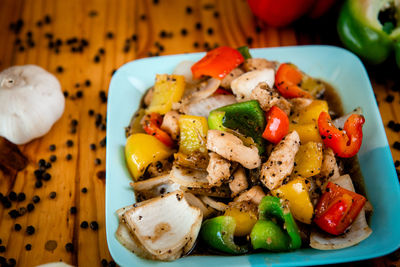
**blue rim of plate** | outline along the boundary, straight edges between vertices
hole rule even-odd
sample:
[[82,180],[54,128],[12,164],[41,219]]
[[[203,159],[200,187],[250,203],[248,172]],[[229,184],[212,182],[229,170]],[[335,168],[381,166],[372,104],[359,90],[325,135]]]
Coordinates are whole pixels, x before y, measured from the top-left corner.
[[143,92],[154,83],[155,74],[172,72],[177,63],[183,60],[199,60],[205,53],[193,53],[140,59],[128,63],[119,68],[111,80],[108,97],[106,171],[106,225],[107,241],[110,252],[115,261],[122,266],[190,266],[218,265],[223,266],[305,266],[348,262],[378,257],[389,253],[400,247],[400,228],[397,224],[400,220],[400,213],[398,207],[400,203],[400,187],[382,122],[370,82],[365,68],[357,56],[337,46],[303,46],[250,49],[253,57],[261,57],[282,62],[292,62],[309,75],[323,79],[332,85],[340,95],[345,112],[349,112],[356,107],[361,106],[367,121],[364,126],[364,141],[358,156],[362,173],[364,177],[368,200],[372,203],[374,210],[370,223],[373,232],[370,237],[359,244],[349,248],[331,251],[322,251],[309,248],[286,253],[271,253],[267,252],[238,256],[193,256],[185,257],[173,262],[158,262],[141,259],[119,244],[115,237],[115,232],[118,225],[118,219],[115,212],[118,208],[134,203],[134,195],[129,185],[131,179],[126,167],[123,152],[125,141],[124,127],[128,125],[131,117],[136,109]]

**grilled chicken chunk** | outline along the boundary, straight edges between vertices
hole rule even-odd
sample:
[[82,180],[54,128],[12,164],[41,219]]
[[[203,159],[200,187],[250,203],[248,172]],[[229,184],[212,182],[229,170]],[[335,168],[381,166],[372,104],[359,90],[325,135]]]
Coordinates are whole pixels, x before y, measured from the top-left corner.
[[258,149],[255,147],[246,147],[241,140],[237,137],[230,133],[225,132],[217,130],[209,130],[207,136],[207,149],[212,151],[218,154],[224,158],[228,160],[234,161],[239,163],[246,168],[251,169],[256,168],[261,165],[261,160],[258,154]]
[[210,184],[211,185],[216,186],[220,186],[225,181],[229,179],[230,175],[230,162],[219,155],[216,153],[212,152],[210,153],[209,154],[210,158],[208,167],[207,168],[208,175],[207,178]]
[[277,62],[273,61],[269,61],[263,58],[248,58],[250,59],[246,59],[243,65],[243,69],[247,72],[255,70],[259,70],[267,68],[276,69],[277,65]]
[[330,148],[325,148],[324,151],[323,156],[323,160],[322,162],[320,175],[326,178],[334,179],[340,176],[339,168],[337,164],[335,156],[333,150]]
[[261,172],[261,177],[260,179],[265,186],[269,189],[272,190],[280,186],[285,177],[290,175],[294,167],[294,162],[295,156],[300,146],[300,139],[298,134],[296,131],[292,131],[280,141],[277,146],[273,149],[267,162],[262,165]]
[[257,100],[259,102],[260,106],[264,111],[268,111],[272,106],[276,106],[280,108],[282,110],[289,116],[290,114],[291,106],[290,102],[283,97],[266,83],[262,82],[257,85],[253,90],[251,94],[251,99]]
[[168,111],[164,116],[163,121],[160,127],[160,128],[168,133],[172,138],[172,139],[177,140],[179,137],[180,130],[179,127],[179,113],[176,111]]
[[221,80],[221,87],[228,89],[232,88],[231,87],[231,82],[235,79],[237,78],[245,72],[239,68],[235,68],[227,75]]
[[233,178],[229,183],[229,187],[232,192],[232,196],[235,196],[248,188],[248,184],[244,168],[240,166],[239,166],[232,176]]
[[242,193],[237,197],[233,200],[236,202],[250,201],[251,202],[258,205],[261,201],[265,194],[261,187],[259,186],[253,186],[252,188]]

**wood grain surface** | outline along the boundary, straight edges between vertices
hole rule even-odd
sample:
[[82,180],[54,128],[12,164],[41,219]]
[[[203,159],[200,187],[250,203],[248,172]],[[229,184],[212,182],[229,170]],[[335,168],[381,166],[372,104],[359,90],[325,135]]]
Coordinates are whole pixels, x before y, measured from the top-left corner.
[[[237,47],[247,43],[252,47],[264,47],[313,44],[326,44],[339,45],[334,24],[337,13],[337,7],[319,21],[300,20],[295,26],[279,29],[266,26],[254,18],[244,0],[225,1],[211,0],[192,1],[178,0],[171,1],[117,0],[0,0],[0,71],[12,65],[36,64],[55,74],[61,82],[63,91],[67,92],[65,113],[47,135],[19,148],[29,160],[28,167],[18,173],[6,170],[0,171],[0,192],[6,196],[12,191],[25,193],[27,199],[21,202],[13,201],[10,209],[0,206],[0,244],[6,248],[6,252],[0,252],[0,257],[14,258],[19,266],[32,266],[54,261],[62,261],[77,266],[101,266],[102,258],[113,266],[107,245],[105,231],[105,181],[104,176],[106,150],[99,143],[105,138],[104,121],[106,114],[106,105],[99,96],[101,91],[107,91],[113,71],[125,63],[135,59],[150,56],[203,51],[218,45]],[[391,120],[400,122],[399,93],[393,91],[395,81],[372,69],[370,74],[384,124]],[[48,161],[51,155],[56,155],[57,159],[48,170],[52,178],[36,189],[34,172],[40,159]],[[353,266],[381,266],[400,265],[393,254],[389,256],[353,264]],[[35,205],[35,209],[15,219],[9,216],[9,210],[27,207],[35,194],[42,200]],[[67,45],[66,40],[74,38],[88,40],[82,52],[72,52],[71,49],[80,50],[80,44]],[[386,132],[391,145],[400,139],[399,134],[387,128]],[[25,23],[18,34],[10,30],[10,24],[16,23],[19,18]],[[98,222],[98,230],[80,228],[82,221]],[[54,43],[60,38],[62,45],[50,48],[48,33],[52,34]],[[26,228],[31,225],[36,229],[34,235],[27,235]],[[400,151],[392,149],[393,159],[400,160]],[[388,94],[394,96],[394,102],[387,101]],[[21,231],[15,231],[15,224],[21,224]],[[76,207],[76,214],[71,214],[70,207]],[[65,247],[72,242],[73,252]],[[52,144],[56,145],[56,151],[49,151]],[[77,127],[71,126],[72,120],[77,120]],[[51,192],[56,192],[56,198],[50,198]],[[91,144],[97,145],[95,151],[90,148]],[[31,250],[26,249],[26,244],[31,244]],[[72,146],[67,145],[68,140],[73,142]],[[69,153],[73,158],[66,160]],[[16,44],[18,37],[22,44]],[[91,108],[95,114],[89,115]],[[87,189],[86,193],[82,192],[83,187]],[[57,73],[61,66],[63,71]]]

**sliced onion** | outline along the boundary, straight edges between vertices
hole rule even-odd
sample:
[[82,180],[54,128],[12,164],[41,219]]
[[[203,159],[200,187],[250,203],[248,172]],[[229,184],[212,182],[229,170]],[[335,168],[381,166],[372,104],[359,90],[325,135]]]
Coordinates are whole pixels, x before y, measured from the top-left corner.
[[357,108],[351,112],[347,114],[332,121],[335,127],[338,128],[343,129],[345,123],[348,118],[353,114],[357,114],[362,115],[363,113],[361,107],[359,107]]
[[185,82],[188,83],[194,83],[193,76],[191,70],[191,68],[195,62],[194,61],[184,60],[178,64],[172,74],[181,75],[185,77]]
[[[363,208],[347,232],[339,236],[333,236],[318,230],[312,230],[310,237],[310,246],[316,249],[323,250],[331,250],[340,249],[356,245],[365,239],[368,238],[372,231],[369,227],[366,221],[364,208]],[[331,181],[346,189],[354,192],[354,187],[352,183],[351,179],[349,175],[344,175],[332,180]]]
[[199,196],[200,199],[207,205],[215,209],[220,211],[224,211],[226,210],[228,206],[225,204],[221,202],[219,202],[207,196]]
[[181,166],[174,165],[170,173],[170,179],[174,182],[182,186],[186,187],[201,188],[205,188],[210,187],[207,177],[208,173],[206,171],[202,171],[193,169],[186,168]]
[[217,95],[202,99],[196,102],[190,102],[184,109],[184,113],[190,115],[208,117],[209,113],[213,110],[219,108],[223,106],[229,105],[237,102],[236,99],[233,95]]

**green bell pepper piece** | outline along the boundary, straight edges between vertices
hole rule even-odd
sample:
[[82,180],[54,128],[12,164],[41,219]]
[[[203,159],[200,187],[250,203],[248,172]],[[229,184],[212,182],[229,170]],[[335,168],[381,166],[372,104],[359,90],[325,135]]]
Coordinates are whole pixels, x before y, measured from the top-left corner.
[[[259,215],[260,221],[267,221],[273,223],[268,223],[262,222],[258,225],[253,227],[251,234],[251,242],[254,248],[264,248],[269,250],[278,251],[293,250],[301,247],[301,239],[299,230],[295,221],[289,209],[287,202],[276,197],[272,196],[265,196],[259,205]],[[281,223],[283,223],[283,229],[282,229],[271,220],[277,220]],[[277,230],[278,227],[281,231]]]
[[252,57],[249,50],[248,46],[243,46],[236,49],[241,53],[245,60],[251,58],[252,58]]
[[397,26],[391,22],[387,22],[382,25],[378,18],[379,13],[389,4],[394,2],[390,0],[346,0],[340,13],[337,25],[339,36],[344,45],[349,49],[371,64],[379,64],[385,61],[394,51],[395,53],[397,64],[400,68],[400,7],[394,7],[397,14]]
[[258,220],[254,226],[251,232],[250,236],[252,245],[254,249],[262,248],[267,250],[279,252],[280,251],[284,251],[288,250],[290,242],[290,238],[283,230],[283,229],[274,222],[269,220]]
[[[214,129],[221,130],[225,127],[234,130],[238,131],[245,136],[252,138],[256,145],[260,154],[265,153],[265,140],[261,137],[266,124],[264,112],[260,107],[258,101],[254,100],[238,103],[225,106],[212,111],[208,118],[209,129]],[[224,111],[224,117],[222,114]]]
[[206,244],[220,251],[225,252],[231,254],[242,254],[248,252],[247,246],[239,246],[234,243],[234,233],[236,226],[236,222],[234,218],[230,216],[219,216],[207,220],[203,222],[200,232],[200,237],[204,240]]

